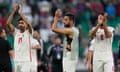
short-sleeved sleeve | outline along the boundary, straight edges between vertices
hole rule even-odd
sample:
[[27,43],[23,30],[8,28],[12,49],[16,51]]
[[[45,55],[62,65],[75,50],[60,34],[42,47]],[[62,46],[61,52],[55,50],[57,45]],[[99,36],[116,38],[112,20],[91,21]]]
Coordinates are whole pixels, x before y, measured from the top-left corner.
[[31,34],[27,28],[26,32],[31,36],[33,36],[34,30],[32,28],[32,32]]
[[108,30],[113,33],[114,33],[114,28],[112,27],[108,27]]
[[95,40],[93,39],[90,44],[89,49],[89,50],[93,51],[94,50],[94,46]]
[[93,51],[93,45],[90,45],[89,50],[92,51]]
[[90,32],[94,30],[95,28],[94,26],[90,31]]
[[108,27],[108,29],[112,34],[112,38],[114,35],[115,29],[112,27]]
[[15,28],[15,31],[13,33],[14,37],[17,33],[18,31],[19,33],[19,29]]
[[34,46],[39,45],[39,42],[35,39],[31,39],[32,41],[31,42],[32,44],[30,45]]
[[77,28],[73,27],[72,29],[74,34],[77,36],[79,36],[79,30]]

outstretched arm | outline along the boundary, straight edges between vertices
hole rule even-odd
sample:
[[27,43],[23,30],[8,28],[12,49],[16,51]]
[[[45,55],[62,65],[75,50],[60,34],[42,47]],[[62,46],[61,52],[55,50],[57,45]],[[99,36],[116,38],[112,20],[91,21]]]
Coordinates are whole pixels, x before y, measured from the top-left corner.
[[10,31],[14,32],[15,30],[14,26],[11,24],[11,22],[16,11],[17,5],[18,4],[14,4],[13,7],[13,8],[12,12],[8,18],[6,24],[7,22],[7,25],[10,30]]
[[27,25],[28,28],[30,33],[32,34],[32,27],[27,19],[22,13],[22,7],[23,6],[19,5],[19,9],[20,7],[19,12],[20,17],[24,20],[26,25]]

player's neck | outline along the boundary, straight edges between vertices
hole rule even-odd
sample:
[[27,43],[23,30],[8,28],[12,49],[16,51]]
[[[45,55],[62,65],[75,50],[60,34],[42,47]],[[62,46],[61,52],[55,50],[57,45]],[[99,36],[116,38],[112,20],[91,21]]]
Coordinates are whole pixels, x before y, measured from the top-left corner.
[[69,27],[72,28],[74,26],[72,25]]
[[103,29],[103,27],[100,27],[100,29]]
[[35,38],[38,40],[40,40],[40,38]]
[[21,33],[25,32],[24,28],[23,30],[20,30]]
[[73,24],[71,24],[70,27],[71,28],[75,25]]

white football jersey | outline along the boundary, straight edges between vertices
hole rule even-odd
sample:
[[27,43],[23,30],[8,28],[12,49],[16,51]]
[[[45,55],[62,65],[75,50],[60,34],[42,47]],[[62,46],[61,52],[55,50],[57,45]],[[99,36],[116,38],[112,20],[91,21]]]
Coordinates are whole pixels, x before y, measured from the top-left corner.
[[31,43],[30,39],[31,35],[27,29],[25,32],[21,33],[20,30],[15,28],[14,37],[14,45],[15,57],[15,61],[31,61],[32,57],[31,52]]
[[94,38],[95,40],[94,43],[95,41],[94,46],[94,59],[102,59],[107,58],[105,59],[109,58],[108,59],[112,58],[112,46],[113,38],[113,34],[114,28],[110,27],[108,27],[109,32],[112,32],[112,37],[110,38],[106,38],[105,35],[104,29],[100,29],[100,28],[97,30],[95,38]]
[[[37,50],[36,49],[32,49],[31,51],[32,55],[32,64],[33,66],[37,66]],[[39,45],[39,42],[35,39],[32,37],[31,38],[31,46],[34,47],[37,45]]]
[[[79,43],[78,45],[79,40],[78,42],[79,32],[80,31],[76,28],[74,27],[72,28],[73,32],[73,39],[71,45],[71,58],[72,60],[76,59],[74,60],[78,59],[78,53],[79,55],[78,51]],[[66,37],[64,43],[65,44],[64,47],[64,55],[65,57],[67,52],[66,48],[67,42],[66,41]]]
[[[37,50],[36,49],[32,49],[31,51],[32,55],[32,61],[36,66],[37,64]],[[31,46],[34,47],[37,45],[39,45],[39,43],[36,39],[32,38],[31,41]]]

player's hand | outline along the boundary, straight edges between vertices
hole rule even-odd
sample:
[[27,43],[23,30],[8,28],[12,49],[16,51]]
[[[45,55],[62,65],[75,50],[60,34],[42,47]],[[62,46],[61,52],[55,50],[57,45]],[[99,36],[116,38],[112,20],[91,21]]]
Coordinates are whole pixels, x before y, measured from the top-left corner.
[[61,18],[62,14],[61,10],[59,9],[57,9],[55,13],[55,17]]
[[71,51],[71,45],[67,44],[67,48],[66,46],[67,51]]
[[55,15],[54,20],[58,20],[57,21],[61,19],[62,15],[62,13],[60,9],[57,9],[55,13]]
[[18,13],[21,14],[22,12],[22,7],[19,3],[19,9]]
[[98,18],[98,22],[97,26],[101,26],[99,25],[103,24],[104,17],[101,15],[99,15]]
[[108,14],[106,13],[104,13],[104,23],[102,24],[107,24],[107,20]]
[[118,60],[118,68],[120,71],[120,60]]
[[59,20],[59,18],[55,16],[54,19],[55,22],[58,22]]
[[16,11],[18,4],[16,3],[14,3],[12,7],[14,12],[15,11]]

